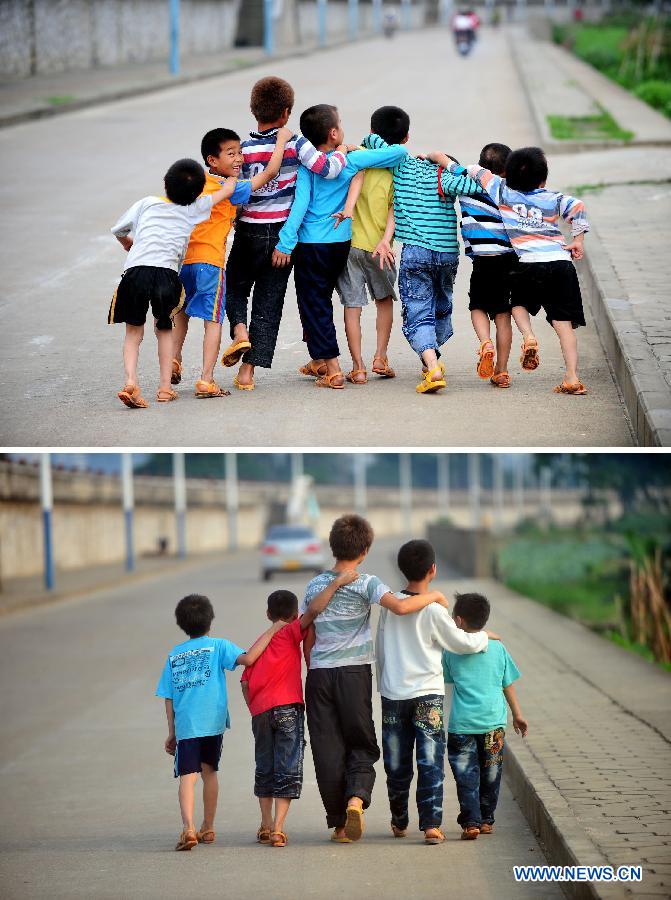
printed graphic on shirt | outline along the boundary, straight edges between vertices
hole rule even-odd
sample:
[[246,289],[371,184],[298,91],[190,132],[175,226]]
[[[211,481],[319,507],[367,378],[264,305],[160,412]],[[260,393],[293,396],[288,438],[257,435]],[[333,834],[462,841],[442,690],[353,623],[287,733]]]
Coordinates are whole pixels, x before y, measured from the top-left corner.
[[212,668],[212,655],[215,647],[205,647],[184,652],[170,657],[170,662],[173,680],[173,688],[176,693],[181,693],[186,689],[205,685],[210,677]]

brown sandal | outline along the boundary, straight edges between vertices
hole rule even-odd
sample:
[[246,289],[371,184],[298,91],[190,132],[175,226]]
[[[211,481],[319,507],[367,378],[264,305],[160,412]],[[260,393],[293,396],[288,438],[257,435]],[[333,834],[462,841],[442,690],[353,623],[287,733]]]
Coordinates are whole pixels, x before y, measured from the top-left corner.
[[[389,378],[394,378],[396,375],[395,371],[388,364],[388,358],[377,356],[373,358],[372,369],[373,373],[382,377]],[[382,364],[382,368],[376,368],[375,364],[378,359]]]
[[200,399],[204,398],[223,397],[230,396],[230,392],[223,390],[215,381],[209,382],[201,379],[196,382],[195,389],[195,396]]
[[540,357],[538,343],[537,339],[533,336],[527,336],[523,341],[521,349],[522,353],[520,357],[520,361],[522,368],[528,371],[532,371],[538,368],[540,364]]
[[463,828],[461,838],[463,840],[476,840],[480,833],[479,826],[467,826],[469,827]]
[[316,378],[327,374],[327,368],[325,362],[318,365],[311,359],[309,363],[299,368],[298,373],[304,375]]
[[[491,340],[487,339],[481,343],[478,353],[478,362],[476,368],[478,376],[482,379],[490,379],[494,373],[494,367],[495,349]],[[488,345],[491,349],[485,349]]]
[[126,385],[117,395],[124,405],[130,408],[148,408],[148,403],[141,395],[139,385]]
[[173,357],[172,364],[171,384],[177,385],[181,382],[182,370],[182,365],[180,361]]
[[[366,384],[368,380],[368,375],[366,369],[353,369],[345,376],[347,381],[353,384],[362,385]],[[355,376],[364,374],[364,379],[361,381],[356,380]]]
[[509,373],[506,371],[502,372],[493,374],[490,379],[491,384],[499,388],[509,388],[511,384],[511,379]]
[[393,834],[395,838],[403,838],[407,836],[407,829],[402,829],[398,827],[391,823],[391,829]]
[[197,832],[196,835],[198,843],[210,844],[215,842],[216,836],[216,832],[212,829],[206,829]]
[[[446,840],[445,836],[439,827],[425,830],[425,844],[432,845],[436,845],[441,843]],[[437,833],[436,834],[429,836],[428,832],[432,831]]]
[[271,846],[280,848],[285,847],[288,841],[288,837],[287,834],[281,831],[270,831],[270,842]]
[[260,826],[257,832],[256,838],[257,842],[262,844],[266,844],[270,843],[271,829]]
[[189,851],[198,844],[198,840],[195,831],[191,830],[190,831],[184,830],[181,834],[175,847],[175,851]]
[[[340,371],[329,375],[328,374],[318,377],[315,383],[317,387],[332,388],[330,389],[340,390],[345,388],[344,381],[345,376]],[[334,379],[343,379],[343,384],[333,384]]]
[[178,394],[174,391],[170,389],[160,389],[157,391],[156,400],[159,402],[170,402],[178,399]]
[[570,384],[564,381],[562,383],[554,388],[554,392],[557,393],[573,395],[584,395],[588,392],[580,381]]

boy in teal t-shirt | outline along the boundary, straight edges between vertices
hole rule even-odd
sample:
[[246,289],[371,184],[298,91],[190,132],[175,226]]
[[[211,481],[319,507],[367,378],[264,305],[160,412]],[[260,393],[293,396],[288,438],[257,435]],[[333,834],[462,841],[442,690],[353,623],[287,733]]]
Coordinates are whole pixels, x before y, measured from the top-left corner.
[[[443,654],[444,681],[454,685],[448,728],[448,759],[456,782],[460,811],[456,821],[462,826],[462,840],[475,840],[479,834],[491,834],[494,826],[494,815],[499,795],[507,714],[506,701],[510,707],[515,731],[525,737],[529,724],[522,718],[513,683],[521,674],[502,642],[492,641],[485,651],[476,654],[460,655],[447,651]],[[481,594],[457,594],[453,612],[454,623],[466,632],[475,632],[483,629],[489,617],[490,603]]]

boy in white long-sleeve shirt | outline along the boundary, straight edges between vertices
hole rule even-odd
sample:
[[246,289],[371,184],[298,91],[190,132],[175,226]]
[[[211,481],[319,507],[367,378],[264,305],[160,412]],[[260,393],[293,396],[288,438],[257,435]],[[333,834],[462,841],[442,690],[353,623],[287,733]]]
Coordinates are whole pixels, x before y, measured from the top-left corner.
[[[388,616],[386,610],[381,610],[377,636],[377,682],[382,701],[383,755],[391,814],[391,828],[395,837],[403,837],[407,834],[409,792],[414,773],[413,750],[416,744],[417,766],[417,800],[420,830],[424,832],[426,844],[437,844],[446,840],[440,828],[442,821],[444,762],[446,744],[443,707],[445,691],[442,666],[442,655],[444,648],[456,653],[477,653],[487,648],[489,639],[499,639],[493,633],[482,631],[470,633],[458,629],[445,607],[433,604],[410,616]],[[396,596],[402,598],[425,592],[436,574],[435,553],[430,543],[424,540],[412,540],[402,546],[398,554],[398,566],[407,580],[407,587]]]

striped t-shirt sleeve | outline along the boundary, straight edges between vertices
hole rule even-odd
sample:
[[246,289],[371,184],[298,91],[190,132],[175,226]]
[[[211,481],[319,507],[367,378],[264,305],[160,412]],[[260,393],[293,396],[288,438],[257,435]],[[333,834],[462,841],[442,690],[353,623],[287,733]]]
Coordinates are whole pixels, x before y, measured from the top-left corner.
[[328,180],[338,177],[346,163],[346,158],[339,150],[329,155],[316,149],[312,143],[302,136],[298,136],[295,147],[300,163],[312,172]]
[[391,592],[391,588],[380,580],[377,576],[371,576],[368,577],[365,587],[366,597],[371,604],[378,604],[383,596],[387,593]]
[[589,224],[587,220],[583,201],[565,194],[558,194],[558,204],[559,214],[567,221],[571,222],[572,226],[572,235],[576,236],[582,233],[589,231]]
[[443,193],[452,199],[456,199],[460,195],[465,195],[470,196],[483,193],[483,189],[477,181],[469,176],[467,171],[464,167],[460,167],[452,171],[443,171],[441,174],[441,185]]
[[[501,186],[503,179],[499,176],[486,169],[478,165],[470,166],[465,170],[472,179],[476,180],[482,188],[492,199],[498,205],[500,201],[500,196]],[[454,173],[463,169],[464,167],[454,164],[450,166],[450,171]]]

